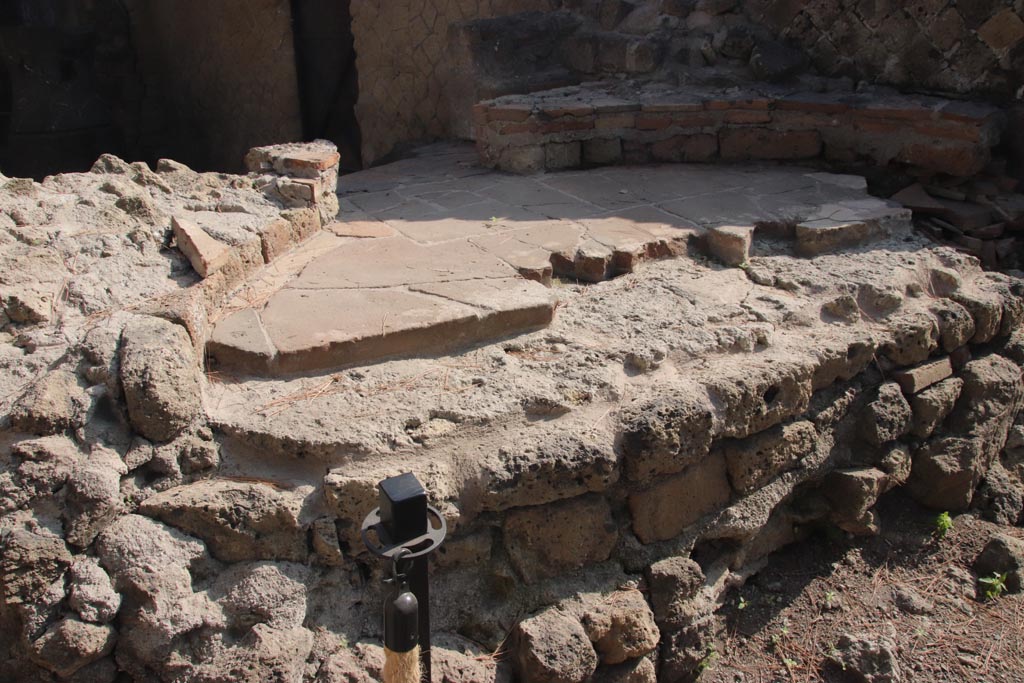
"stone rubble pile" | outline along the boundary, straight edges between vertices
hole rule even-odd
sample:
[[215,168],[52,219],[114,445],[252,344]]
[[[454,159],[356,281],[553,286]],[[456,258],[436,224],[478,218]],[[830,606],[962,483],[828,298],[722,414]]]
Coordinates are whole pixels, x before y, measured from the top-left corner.
[[1018,181],[1004,176],[982,176],[965,183],[952,186],[914,184],[893,195],[892,199],[913,210],[917,227],[936,240],[957,245],[980,259],[987,268],[1015,269],[1021,267],[1024,247],[1024,194],[1017,193]]

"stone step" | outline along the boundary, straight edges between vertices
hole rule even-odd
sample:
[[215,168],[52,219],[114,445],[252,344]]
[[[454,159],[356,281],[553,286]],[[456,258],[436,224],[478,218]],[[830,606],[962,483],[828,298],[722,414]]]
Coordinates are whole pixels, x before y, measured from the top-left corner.
[[452,152],[400,162],[344,177],[338,222],[251,276],[217,321],[206,348],[217,369],[236,374],[275,376],[374,363],[385,358],[434,356],[537,329],[551,322],[562,288],[553,277],[593,284],[634,270],[644,261],[688,254],[691,246],[707,246],[711,254],[733,265],[747,260],[751,243],[734,259],[723,257],[707,234],[723,226],[757,228],[787,239],[796,252],[810,257],[909,232],[909,210],[866,195],[864,178],[820,173],[793,167],[664,165],[646,168],[611,168],[536,177],[509,176],[463,166],[462,156]]
[[372,362],[380,358],[438,353],[544,326],[550,322],[556,304],[548,288],[521,278],[510,266],[465,241],[438,247],[424,247],[402,237],[365,240],[340,247],[311,261],[299,275],[273,294],[261,309],[249,308],[232,313],[217,324],[206,348],[220,368],[263,375],[287,374]]
[[797,92],[769,84],[717,89],[704,86],[608,81],[498,98],[478,103],[474,109],[474,129],[481,160],[490,167],[521,173],[619,163],[769,160],[782,161],[822,159],[839,164],[867,163],[879,166],[894,164],[922,172],[969,176],[981,171],[991,158],[991,149],[999,140],[1003,124],[999,110],[989,106],[930,97],[904,95],[881,89],[859,92]]

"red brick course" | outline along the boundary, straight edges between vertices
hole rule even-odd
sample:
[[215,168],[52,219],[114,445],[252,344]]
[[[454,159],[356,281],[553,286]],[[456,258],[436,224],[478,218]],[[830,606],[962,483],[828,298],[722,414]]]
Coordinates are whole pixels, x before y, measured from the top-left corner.
[[923,172],[966,176],[980,171],[991,157],[990,147],[999,140],[1002,121],[997,109],[977,104],[890,95],[875,98],[859,93],[827,93],[787,94],[775,98],[747,93],[702,95],[692,91],[646,91],[641,87],[614,93],[580,87],[567,95],[564,88],[549,100],[544,93],[505,97],[473,108],[478,142],[485,164],[502,167],[503,160],[517,157],[502,151],[599,138],[621,140],[621,154],[603,154],[588,163],[643,163],[654,161],[806,160],[820,157],[835,163],[901,164]]

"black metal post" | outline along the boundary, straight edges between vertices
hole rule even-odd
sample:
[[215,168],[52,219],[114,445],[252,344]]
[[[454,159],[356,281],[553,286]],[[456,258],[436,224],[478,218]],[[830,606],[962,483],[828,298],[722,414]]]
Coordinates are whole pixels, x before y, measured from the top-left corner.
[[[379,483],[380,523],[390,537],[390,542],[398,545],[423,536],[428,529],[427,493],[412,472],[383,480]],[[416,596],[419,606],[419,635],[421,666],[424,678],[427,682],[431,681],[429,581],[428,576],[428,556],[424,555],[408,561],[411,565],[406,571],[410,590]]]

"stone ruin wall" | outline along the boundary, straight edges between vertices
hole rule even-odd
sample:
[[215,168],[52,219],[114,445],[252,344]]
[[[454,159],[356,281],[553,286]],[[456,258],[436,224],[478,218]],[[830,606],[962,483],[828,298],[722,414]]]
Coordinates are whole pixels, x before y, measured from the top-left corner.
[[[948,0],[907,3],[867,0],[842,7],[836,2],[797,0],[642,0],[512,0],[508,2],[389,3],[387,7],[357,0],[352,7],[360,73],[359,111],[367,164],[387,154],[398,143],[450,136],[471,137],[470,108],[478,101],[496,96],[624,75],[663,78],[669,73],[732,64],[746,64],[758,42],[780,40],[803,55],[804,65],[820,74],[920,91],[991,98],[1004,103],[1018,98],[1024,79],[1024,8],[1010,0],[988,0],[954,3]],[[523,32],[518,24],[499,21],[509,15],[537,11],[550,11],[549,17],[536,20],[534,32]],[[496,65],[519,42],[525,54],[508,56],[508,63]],[[547,33],[549,38],[537,45],[537,36]],[[494,69],[509,71],[494,78]]]
[[[365,553],[357,531],[381,478],[410,468],[424,481],[450,524],[451,536],[434,563],[435,666],[450,680],[676,681],[691,678],[707,656],[712,614],[724,594],[748,575],[763,557],[825,524],[860,535],[876,530],[878,497],[901,486],[925,506],[952,511],[975,507],[1006,524],[1022,523],[1024,472],[1024,288],[1018,278],[981,270],[975,259],[904,236],[861,254],[835,279],[774,256],[726,273],[756,284],[760,308],[735,307],[759,323],[716,329],[714,350],[679,374],[654,347],[606,357],[561,335],[587,317],[628,319],[606,302],[621,298],[637,308],[667,293],[648,282],[606,283],[607,298],[575,292],[556,330],[488,348],[501,372],[547,375],[546,356],[573,358],[565,385],[601,387],[601,403],[582,393],[571,401],[509,390],[518,422],[456,422],[459,413],[438,409],[398,430],[417,445],[397,458],[365,447],[375,439],[397,439],[385,429],[359,423],[332,442],[334,424],[304,423],[286,413],[268,426],[226,419],[209,393],[220,380],[204,358],[211,330],[231,295],[252,276],[316,236],[337,214],[337,155],[327,146],[256,149],[246,158],[251,175],[201,174],[166,159],[153,169],[106,156],[87,174],[61,174],[38,183],[0,177],[6,208],[1,214],[2,378],[14,390],[0,398],[0,634],[0,679],[41,681],[190,680],[368,681],[379,676],[380,565]],[[464,125],[447,99],[479,95],[457,88],[450,75],[473,61],[472,44],[494,26],[472,22],[547,6],[496,3],[374,7],[353,4],[361,71],[366,159],[385,154],[396,142],[449,134]],[[622,39],[623,3],[575,4],[574,11],[608,27],[573,42],[566,72],[653,74],[666,50],[642,32]],[[672,45],[694,67],[725,48],[729,24],[744,22],[736,2],[652,3],[691,28],[726,29]],[[183,254],[191,226],[175,218],[185,211],[227,247],[206,279]],[[803,5],[786,23],[776,13],[759,18],[816,56],[825,43],[804,24],[818,5]],[[936,76],[957,92],[999,91],[1009,80],[981,84],[964,65]],[[693,271],[657,276],[669,288],[716,270],[697,254]],[[461,50],[447,51],[445,26],[469,20]],[[630,391],[618,393],[603,376],[610,366],[631,378]],[[456,368],[450,374],[476,386],[477,369]],[[481,87],[501,88],[505,74],[492,72]],[[370,403],[380,420],[399,403]],[[365,180],[374,189],[394,171],[385,169]],[[260,86],[249,80],[236,90],[246,99]],[[395,382],[385,365],[365,372]],[[277,22],[265,35],[287,42]],[[811,301],[814,315],[790,305]],[[846,29],[834,22],[830,44]],[[857,75],[857,63],[836,75]]]
[[[492,97],[626,75],[672,81],[712,67],[727,81],[751,61],[753,47],[767,43],[774,58],[799,59],[799,70],[914,90],[984,97],[1003,103],[1020,100],[1024,27],[1020,0],[932,1],[907,4],[866,0],[843,6],[822,0],[478,0],[377,3],[355,0],[351,5],[359,75],[358,111],[367,166],[405,143],[449,137],[472,138],[471,106]],[[262,0],[244,5],[100,0],[81,6],[62,0],[47,0],[42,15],[56,13],[58,31],[38,31],[25,43],[25,30],[5,27],[7,68],[23,103],[13,110],[11,156],[45,147],[46,158],[70,155],[86,169],[98,149],[121,149],[134,159],[173,156],[197,168],[239,171],[238,160],[250,146],[303,138],[301,78],[313,78],[310,88],[333,89],[320,72],[297,73],[291,9],[284,0]],[[24,105],[24,99],[58,102],[59,115]],[[62,43],[82,42],[82,49],[66,50]],[[60,65],[70,60],[72,69],[63,76]],[[26,59],[31,71],[15,68]]]
[[[455,412],[432,411],[429,423],[404,425],[421,447],[377,457],[339,438],[299,431],[295,413],[246,425],[216,415],[202,351],[229,292],[320,230],[333,215],[337,155],[328,147],[253,150],[250,177],[197,173],[168,160],[152,170],[105,156],[90,174],[55,176],[42,184],[4,179],[17,244],[5,236],[4,312],[21,335],[3,346],[5,380],[21,388],[4,403],[0,632],[0,675],[17,681],[114,681],[121,670],[137,680],[252,680],[367,681],[379,674],[380,563],[367,556],[357,532],[381,478],[410,468],[426,484],[452,532],[433,569],[435,665],[450,680],[656,680],[688,680],[708,654],[711,616],[722,596],[771,552],[825,523],[855,534],[874,532],[878,496],[900,486],[926,506],[955,511],[977,505],[1007,524],[1021,521],[1024,287],[1017,278],[981,271],[976,260],[945,249],[902,250],[908,237],[829,261],[845,283],[773,256],[740,270],[694,265],[694,271],[607,284],[604,298],[573,297],[552,332],[489,347],[507,373],[548,373],[544,355],[566,354],[558,372],[593,373],[607,403],[565,405],[546,397],[512,392],[524,421],[464,423],[448,438]],[[757,283],[762,316],[780,310],[775,336],[764,322],[715,329],[725,336],[684,373],[657,371],[667,358],[652,347],[603,359],[564,335],[589,316],[614,318],[614,300],[650,301],[700,274]],[[200,280],[178,250],[168,250],[170,218],[187,210],[229,245],[218,270]],[[80,220],[118,220],[103,230],[47,234],[46,226],[70,215]],[[635,377],[627,393],[607,387],[605,361]],[[105,273],[136,272],[129,288],[94,280],[100,262]],[[814,316],[789,308],[779,291],[813,302]],[[187,226],[174,221],[177,245],[185,250]]]
[[749,16],[803,47],[820,73],[890,84],[903,88],[990,97],[1004,101],[1021,99],[1020,89],[1024,82],[1024,4],[1013,0],[974,0],[955,2],[944,0],[917,0],[913,2],[893,2],[870,0],[842,4],[825,0],[806,2],[767,0],[754,0],[744,3]]

